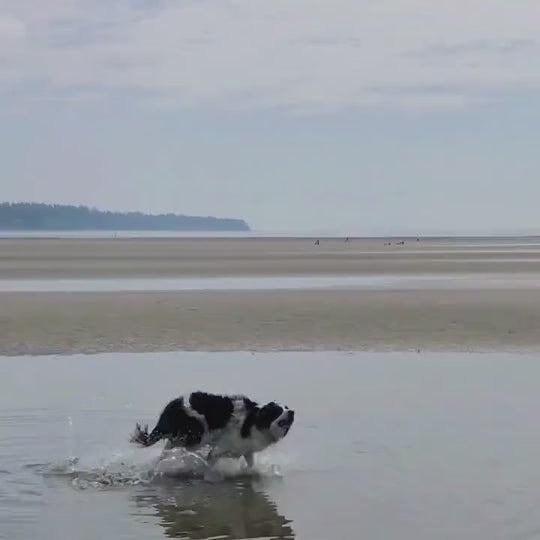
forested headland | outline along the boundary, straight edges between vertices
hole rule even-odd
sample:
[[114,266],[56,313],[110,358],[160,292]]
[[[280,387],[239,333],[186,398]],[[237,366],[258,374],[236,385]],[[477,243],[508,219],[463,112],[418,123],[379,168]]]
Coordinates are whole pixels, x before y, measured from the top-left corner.
[[249,226],[244,220],[240,219],[194,216],[181,215],[169,213],[156,215],[139,212],[122,212],[104,211],[84,206],[77,206],[53,204],[27,203],[0,203],[0,229],[5,230],[178,230],[201,231],[250,231]]

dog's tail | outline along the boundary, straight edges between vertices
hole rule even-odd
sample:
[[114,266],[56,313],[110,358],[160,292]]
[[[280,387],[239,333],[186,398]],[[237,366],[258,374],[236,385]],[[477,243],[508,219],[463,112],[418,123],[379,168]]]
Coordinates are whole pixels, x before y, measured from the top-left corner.
[[157,427],[150,433],[148,431],[148,423],[143,429],[141,424],[137,423],[134,431],[129,439],[131,443],[136,444],[140,446],[146,447],[151,446],[161,439],[163,437],[161,431],[158,430]]

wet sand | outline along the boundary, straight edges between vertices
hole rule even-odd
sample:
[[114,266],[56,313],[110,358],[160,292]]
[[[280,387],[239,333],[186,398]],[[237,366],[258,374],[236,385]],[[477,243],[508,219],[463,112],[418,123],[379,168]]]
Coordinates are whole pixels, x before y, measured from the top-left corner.
[[405,245],[397,245],[396,240],[376,239],[351,239],[348,243],[341,238],[321,239],[319,245],[314,245],[314,238],[183,238],[85,239],[31,239],[0,239],[0,279],[50,278],[161,277],[202,276],[311,275],[369,275],[399,274],[540,272],[540,245],[524,246],[479,246],[435,240],[405,241]]
[[[313,239],[246,238],[234,239],[191,238],[159,239],[0,239],[0,276],[8,285],[16,280],[52,278],[86,280],[105,278],[162,278],[268,276],[401,276],[452,275],[463,280],[463,285],[422,287],[411,283],[407,288],[385,284],[362,290],[352,286],[323,289],[261,290],[191,290],[83,292],[0,292],[0,355],[120,351],[223,350],[379,350],[540,350],[540,278],[540,245],[472,245],[431,240],[408,241],[403,245],[386,245],[389,240],[324,239],[316,246]],[[508,288],[494,281],[486,288],[484,284],[495,278],[522,284]]]
[[540,289],[488,290],[447,291],[437,290],[369,291],[330,290],[296,291],[214,291],[98,293],[4,293],[0,295],[0,355],[119,351],[224,350],[407,350],[411,349],[450,350],[540,350]]

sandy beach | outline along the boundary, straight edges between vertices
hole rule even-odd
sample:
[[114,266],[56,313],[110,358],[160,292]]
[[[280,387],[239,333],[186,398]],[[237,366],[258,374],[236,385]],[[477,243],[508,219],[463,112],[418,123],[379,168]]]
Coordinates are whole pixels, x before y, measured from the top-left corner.
[[[362,350],[373,349],[398,350],[540,350],[540,279],[537,284],[519,288],[465,288],[382,287],[365,290],[349,288],[290,290],[242,290],[70,292],[0,292],[0,355],[120,351],[223,350]],[[112,240],[0,239],[0,278],[6,282],[13,279],[170,277],[193,276],[380,275],[414,276],[444,274],[461,276],[466,284],[467,276],[540,277],[540,248],[536,246],[483,246],[446,244],[434,241],[408,242],[404,245],[385,245],[386,240],[324,239],[316,247],[311,239],[126,239]]]
[[466,243],[443,242],[439,240],[408,240],[401,246],[396,239],[351,239],[346,243],[343,238],[321,238],[318,246],[313,238],[249,238],[151,238],[69,239],[44,238],[36,239],[0,239],[0,279],[43,278],[164,277],[178,276],[329,275],[455,273],[540,272],[540,246],[526,247],[507,245],[502,247],[470,245]]
[[226,350],[311,350],[424,349],[441,350],[540,349],[540,290],[525,290],[489,291],[240,291],[133,293],[4,293],[0,305],[0,354],[6,355],[119,351]]

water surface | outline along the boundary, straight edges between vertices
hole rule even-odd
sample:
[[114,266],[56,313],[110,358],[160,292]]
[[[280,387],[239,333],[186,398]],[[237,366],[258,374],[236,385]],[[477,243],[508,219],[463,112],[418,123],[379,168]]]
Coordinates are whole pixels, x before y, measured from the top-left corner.
[[504,274],[452,274],[382,275],[277,276],[260,276],[157,278],[98,278],[62,279],[56,278],[34,279],[0,279],[0,292],[113,292],[148,291],[257,290],[314,290],[318,289],[383,290],[430,290],[497,289],[532,289],[540,287],[540,274],[536,273],[517,272]]
[[[402,540],[519,539],[540,537],[540,432],[538,425],[540,364],[535,356],[490,354],[479,355],[396,353],[289,353],[186,353],[0,358],[0,537],[12,539],[70,540],[104,538],[128,539],[193,538],[398,539]],[[205,479],[193,458],[155,474],[159,448],[139,450],[126,441],[135,421],[153,422],[163,405],[174,395],[197,388],[222,392],[243,392],[260,401],[275,399],[297,410],[297,422],[284,441],[257,457],[256,474],[248,474],[235,462],[220,465],[221,476]]]
[[[0,229],[0,238],[76,238],[80,239],[143,238],[314,238],[322,238],[337,239],[349,237],[353,240],[366,241],[397,241],[416,242],[418,235],[404,236],[381,235],[367,236],[354,231],[304,231],[284,230],[266,231],[262,230],[240,231],[225,231],[153,230],[21,230],[6,230]],[[469,234],[460,236],[434,235],[424,235],[419,238],[422,242],[434,242],[463,247],[497,247],[520,246],[540,246],[540,235],[473,235]]]

